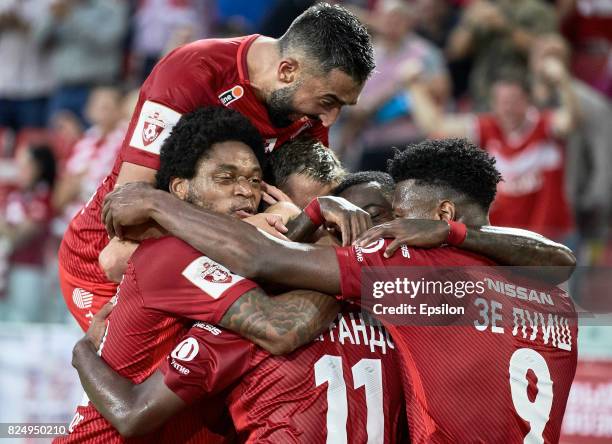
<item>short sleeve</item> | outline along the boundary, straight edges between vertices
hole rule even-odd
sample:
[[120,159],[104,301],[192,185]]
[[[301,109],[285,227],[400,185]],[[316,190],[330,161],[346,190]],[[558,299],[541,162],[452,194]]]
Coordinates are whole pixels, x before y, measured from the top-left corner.
[[389,258],[384,257],[384,252],[393,239],[381,239],[365,247],[356,246],[335,248],[340,271],[341,289],[340,299],[345,300],[361,298],[362,269],[381,266],[379,273],[381,279],[394,278],[393,267],[405,267],[410,266],[414,267],[443,266],[454,266],[464,264],[468,257],[473,260],[473,256],[468,252],[464,252],[452,247],[444,247],[428,249],[412,248],[403,245]]
[[254,347],[250,342],[237,335],[206,323],[200,322],[195,324],[179,342],[161,365],[160,370],[164,375],[164,381],[167,387],[179,396],[186,404],[191,404],[201,398],[214,395],[224,390],[240,379],[249,367]]
[[168,237],[161,239],[144,242],[133,255],[131,261],[139,290],[145,307],[181,317],[215,324],[219,322],[229,307],[245,293],[257,287],[256,283],[232,272],[177,238]]
[[124,143],[123,160],[124,161],[154,169],[159,169],[159,156],[162,145],[183,114],[192,111],[201,106],[218,104],[214,92],[214,76],[211,70],[201,64],[200,59],[194,56],[193,49],[187,46],[174,51],[160,61],[143,85],[136,108],[132,117]]

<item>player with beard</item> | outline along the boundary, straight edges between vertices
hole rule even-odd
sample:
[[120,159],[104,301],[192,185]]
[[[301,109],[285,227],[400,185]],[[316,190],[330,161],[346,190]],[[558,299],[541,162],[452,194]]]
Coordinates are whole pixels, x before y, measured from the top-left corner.
[[[354,104],[366,80],[374,68],[372,44],[365,28],[351,13],[341,7],[320,3],[310,8],[298,17],[279,40],[255,34],[238,38],[200,40],[176,49],[159,62],[141,88],[139,99],[113,170],[84,208],[72,221],[63,239],[59,253],[59,268],[62,293],[71,312],[82,328],[86,329],[90,319],[116,292],[116,284],[110,281],[98,263],[99,254],[110,242],[99,219],[104,196],[117,185],[135,181],[153,182],[159,163],[160,148],[182,115],[204,105],[222,105],[238,111],[250,119],[265,140],[265,151],[272,151],[301,133],[308,133],[328,146],[328,127],[333,124],[343,106]],[[111,246],[121,250],[121,245],[111,241]],[[255,153],[261,158],[264,152]]]
[[[573,302],[561,290],[528,280],[518,282],[532,289],[546,290],[546,299],[515,297],[490,287],[476,297],[454,299],[464,301],[467,323],[453,326],[426,325],[416,326],[405,321],[395,324],[382,317],[396,344],[402,360],[407,415],[411,442],[519,442],[523,441],[558,442],[564,412],[576,366],[577,329]],[[361,239],[370,247],[328,247],[282,242],[251,229],[244,230],[225,217],[198,209],[186,210],[197,225],[172,216],[185,206],[174,199],[168,199],[142,185],[134,184],[108,197],[104,213],[110,231],[151,217],[172,232],[182,232],[193,246],[217,245],[207,250],[209,254],[232,269],[250,277],[298,288],[307,288],[332,294],[341,294],[342,299],[355,300],[361,297],[362,269],[374,266],[386,278],[386,267],[462,267],[455,271],[475,282],[487,277],[503,286],[513,282],[492,267],[495,263],[482,256],[449,246],[429,249],[411,248],[387,257],[385,247],[390,241],[370,242],[386,232],[385,225],[375,227]],[[416,219],[413,228],[422,232],[420,244],[427,247],[446,243],[473,250],[474,239],[464,225],[483,226],[488,223],[488,213],[500,176],[490,156],[466,140],[425,141],[397,154],[390,164],[390,172],[396,183],[393,204],[395,216],[403,220]],[[323,221],[314,204],[307,210],[314,226]],[[147,194],[139,208],[126,208],[125,204],[143,196]],[[522,258],[514,251],[508,255],[518,264]],[[523,257],[523,265],[533,264],[533,257]],[[422,227],[428,225],[432,232],[423,233]],[[465,266],[480,266],[474,272]]]

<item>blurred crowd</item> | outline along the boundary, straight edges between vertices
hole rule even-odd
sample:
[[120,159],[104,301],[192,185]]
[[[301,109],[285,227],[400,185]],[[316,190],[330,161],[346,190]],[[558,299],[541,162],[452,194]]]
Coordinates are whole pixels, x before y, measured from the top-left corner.
[[[581,265],[612,265],[612,245],[608,231],[612,215],[612,82],[612,0],[349,0],[338,2],[351,9],[367,25],[375,41],[377,71],[365,86],[358,105],[346,110],[332,130],[331,145],[347,171],[384,170],[394,148],[429,137],[467,137],[495,154],[504,177],[492,215],[492,223],[535,230],[575,249]],[[138,88],[158,60],[172,49],[197,39],[259,33],[278,38],[297,15],[316,2],[297,0],[0,0],[0,243],[0,320],[62,321],[66,315],[56,279],[56,251],[65,228],[110,171],[138,95]]]

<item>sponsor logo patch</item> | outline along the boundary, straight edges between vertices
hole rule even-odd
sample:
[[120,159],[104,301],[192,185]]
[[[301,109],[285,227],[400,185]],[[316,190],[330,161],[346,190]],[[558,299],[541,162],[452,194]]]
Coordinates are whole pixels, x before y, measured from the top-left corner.
[[130,142],[131,147],[139,149],[156,154],[159,154],[162,145],[181,116],[181,114],[163,105],[150,101],[146,101],[142,106],[137,125],[134,129]]
[[237,85],[224,92],[218,96],[221,102],[225,107],[237,100],[241,98],[244,94],[244,90],[242,86]]
[[189,337],[179,343],[171,353],[171,357],[178,360],[187,362],[193,360],[197,355],[199,351],[199,345],[197,340],[193,337]]
[[238,275],[232,273],[226,268],[206,256],[201,256],[193,261],[183,270],[182,275],[186,278],[193,284],[215,299],[219,298],[225,291],[244,278]]

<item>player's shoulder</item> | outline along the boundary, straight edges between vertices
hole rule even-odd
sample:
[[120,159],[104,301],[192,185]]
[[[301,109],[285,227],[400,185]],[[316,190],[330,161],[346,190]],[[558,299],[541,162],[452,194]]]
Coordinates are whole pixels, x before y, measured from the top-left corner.
[[163,237],[152,239],[147,239],[141,242],[133,256],[134,259],[138,257],[153,254],[159,254],[158,258],[161,260],[172,260],[177,258],[171,256],[172,254],[191,255],[200,255],[200,253],[190,245],[177,237],[171,236],[163,236]]
[[177,48],[166,56],[160,63],[161,65],[172,66],[182,69],[192,67],[195,69],[205,67],[209,70],[218,72],[228,68],[234,67],[237,63],[237,57],[238,51],[242,43],[253,36],[243,36],[245,37],[229,38],[201,39]]
[[142,241],[130,259],[130,261],[136,273],[143,274],[162,276],[179,272],[188,264],[203,254],[180,239],[172,236],[166,236],[156,239],[149,239]]

